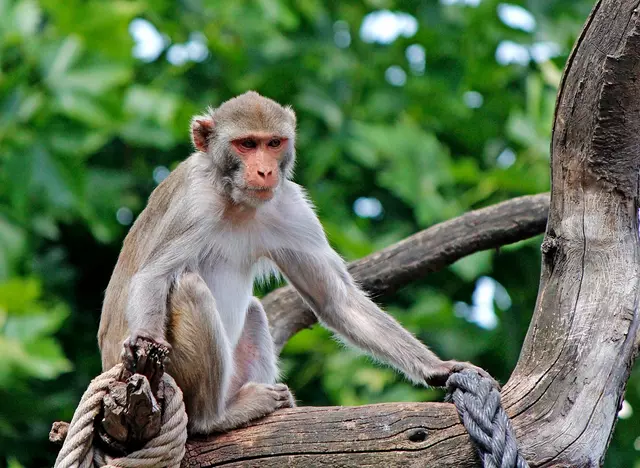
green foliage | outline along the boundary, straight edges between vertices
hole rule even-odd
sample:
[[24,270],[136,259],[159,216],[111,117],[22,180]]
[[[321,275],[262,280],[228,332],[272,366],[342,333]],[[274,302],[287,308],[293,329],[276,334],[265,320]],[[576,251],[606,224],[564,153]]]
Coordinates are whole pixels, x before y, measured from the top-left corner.
[[[593,2],[589,1],[513,0],[533,13],[537,26],[530,32],[508,26],[498,18],[499,1],[373,0],[271,0],[229,2],[0,0],[0,356],[0,462],[12,467],[51,465],[55,451],[45,441],[52,420],[69,419],[82,391],[100,368],[95,338],[102,296],[131,217],[139,213],[164,168],[172,168],[191,151],[187,129],[190,116],[250,88],[296,108],[299,122],[299,159],[296,180],[308,187],[333,246],[348,260],[359,258],[433,224],[472,209],[520,195],[549,190],[549,147],[555,95],[564,62]],[[397,318],[443,357],[474,361],[505,381],[516,362],[535,300],[539,271],[539,238],[496,251],[476,254],[387,298],[379,298]],[[286,378],[303,404],[362,404],[367,402],[439,399],[440,392],[413,387],[394,372],[339,344],[319,327],[300,333],[288,343],[282,360]],[[507,291],[511,303],[495,308],[497,327],[486,330],[468,319],[477,280],[485,274]],[[383,10],[408,13],[416,20],[416,30],[384,43],[366,42],[360,33],[368,14]],[[610,466],[632,466],[636,458],[633,446],[640,430],[631,420],[621,421],[609,454]],[[495,58],[505,40],[531,51],[545,41],[557,44],[557,58],[502,65]],[[142,18],[159,30],[157,55],[139,59],[133,25]],[[362,197],[378,199],[384,211],[369,217],[359,217],[353,204]],[[627,398],[633,407],[640,408],[640,383],[633,376]]]
[[[25,391],[30,381],[37,379],[42,381],[54,379],[61,374],[72,370],[72,365],[65,357],[59,342],[52,335],[60,329],[68,313],[68,309],[64,304],[57,302],[46,304],[42,297],[42,289],[39,281],[33,278],[24,279],[16,277],[8,281],[0,284],[0,354],[2,358],[0,362],[0,441],[5,442],[22,437],[19,428],[25,424],[23,411],[29,403],[28,398],[29,390]],[[15,459],[9,461],[10,466],[20,466]],[[33,409],[41,406],[36,403]]]
[[35,280],[14,279],[0,285],[0,342],[0,353],[3,357],[0,367],[0,387],[7,388],[29,378],[50,379],[56,377],[63,372],[70,371],[72,367],[65,357],[57,341],[51,337],[61,326],[68,313],[67,308],[62,303],[47,307],[41,303],[41,287]]

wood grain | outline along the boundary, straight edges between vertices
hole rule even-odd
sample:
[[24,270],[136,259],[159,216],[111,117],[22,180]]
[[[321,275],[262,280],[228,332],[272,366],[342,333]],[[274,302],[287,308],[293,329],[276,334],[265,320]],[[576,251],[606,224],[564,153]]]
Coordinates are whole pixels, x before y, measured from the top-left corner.
[[[464,467],[477,466],[478,460],[454,409],[451,404],[395,403],[371,405],[360,407],[307,407],[279,411],[249,427],[213,438],[191,440],[188,445],[188,452],[183,467],[269,467],[298,466],[321,467],[370,466],[407,467],[451,466]],[[459,447],[455,452],[449,452],[450,443]]]

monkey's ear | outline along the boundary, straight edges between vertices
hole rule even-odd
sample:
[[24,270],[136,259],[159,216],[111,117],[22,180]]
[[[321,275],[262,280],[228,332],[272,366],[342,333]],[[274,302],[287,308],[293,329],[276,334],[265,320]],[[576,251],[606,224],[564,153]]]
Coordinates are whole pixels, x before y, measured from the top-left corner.
[[196,149],[203,152],[207,152],[210,140],[214,132],[215,125],[211,116],[195,116],[191,122],[191,138]]

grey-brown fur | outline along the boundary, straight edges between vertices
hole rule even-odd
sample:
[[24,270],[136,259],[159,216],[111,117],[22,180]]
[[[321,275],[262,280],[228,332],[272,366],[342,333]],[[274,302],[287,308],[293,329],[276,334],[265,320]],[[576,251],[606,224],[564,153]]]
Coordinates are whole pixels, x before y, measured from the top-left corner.
[[[253,280],[279,269],[299,291],[324,324],[355,345],[404,372],[412,381],[422,384],[443,384],[449,374],[470,364],[441,360],[371,301],[352,280],[342,260],[329,245],[322,228],[302,188],[290,181],[295,157],[295,116],[293,111],[250,91],[192,120],[192,135],[198,151],[181,164],[155,191],[127,237],[106,293],[98,338],[105,370],[118,362],[123,351],[131,359],[133,343],[140,335],[172,346],[170,371],[184,391],[191,433],[229,430],[282,407],[293,406],[293,398],[285,385],[275,384],[277,376],[276,358],[263,309],[252,295]],[[288,138],[279,159],[280,177],[269,202],[257,199],[245,182],[246,169],[229,142],[256,132]]]

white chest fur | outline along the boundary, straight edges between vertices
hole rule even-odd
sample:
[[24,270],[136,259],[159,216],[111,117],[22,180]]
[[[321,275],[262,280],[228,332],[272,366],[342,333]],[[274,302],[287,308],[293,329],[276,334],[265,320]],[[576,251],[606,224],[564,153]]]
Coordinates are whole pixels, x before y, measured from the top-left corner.
[[209,287],[216,301],[216,305],[231,345],[235,346],[240,338],[253,292],[254,278],[266,278],[279,271],[268,258],[270,253],[281,248],[307,250],[311,248],[323,247],[326,243],[322,230],[310,206],[297,186],[288,182],[283,185],[280,197],[261,207],[253,218],[241,220],[236,224],[212,224],[204,240],[199,271]]
[[244,228],[215,232],[208,247],[208,254],[199,266],[200,274],[207,284],[216,302],[217,308],[231,346],[236,345],[242,333],[248,308],[253,294],[254,278],[265,268],[256,268],[263,263],[260,259],[260,254],[265,252],[263,236],[257,236],[255,232],[261,232],[250,225]]
[[250,269],[224,260],[219,259],[214,265],[210,265],[201,272],[215,299],[217,308],[231,345],[237,344],[243,329],[247,310],[253,293],[253,276]]

